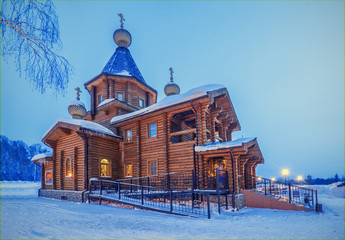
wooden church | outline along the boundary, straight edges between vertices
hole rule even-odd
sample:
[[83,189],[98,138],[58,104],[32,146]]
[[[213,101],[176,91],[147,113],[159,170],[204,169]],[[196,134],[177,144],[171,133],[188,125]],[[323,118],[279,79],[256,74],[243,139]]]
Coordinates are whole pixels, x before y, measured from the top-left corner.
[[179,87],[173,80],[173,70],[170,69],[171,78],[165,87],[165,98],[157,103],[157,91],[146,82],[135,63],[128,48],[132,41],[131,34],[122,27],[115,31],[113,37],[117,47],[114,53],[100,74],[83,85],[90,95],[91,108],[88,112],[79,98],[79,87],[77,99],[69,103],[68,110],[72,117],[68,119],[59,118],[43,137],[42,142],[52,148],[52,153],[36,155],[31,161],[41,165],[42,173],[42,185],[39,191],[40,196],[80,201],[82,194],[88,190],[90,179],[119,180],[187,171],[192,171],[206,177],[212,177],[217,169],[227,171],[229,175],[227,179],[230,192],[238,194],[240,190],[253,188],[255,184],[256,167],[264,161],[256,138],[244,138],[232,140],[232,132],[242,129],[227,90],[224,86],[213,84],[197,87],[181,94]]

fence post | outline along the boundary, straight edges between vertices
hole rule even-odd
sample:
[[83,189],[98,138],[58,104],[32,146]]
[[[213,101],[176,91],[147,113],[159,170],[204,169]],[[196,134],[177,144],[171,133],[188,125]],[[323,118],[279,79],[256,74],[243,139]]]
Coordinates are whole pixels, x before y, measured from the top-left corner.
[[229,181],[228,176],[228,172],[226,169],[225,174],[226,172],[226,178],[225,176],[226,180],[226,190],[229,190],[229,183],[228,179]]
[[148,175],[147,180],[148,188],[148,192],[150,192],[150,177]]
[[289,192],[289,203],[292,203],[291,192],[291,183],[288,184]]
[[228,210],[228,195],[226,192],[225,196],[226,210]]
[[101,201],[102,189],[102,180],[98,180],[101,182],[99,182],[100,192],[99,201],[99,205],[101,205]]
[[170,173],[168,173],[167,176],[167,189],[170,189]]
[[142,184],[141,187],[141,204],[144,205],[144,192],[143,194],[144,188]]
[[90,204],[90,200],[91,188],[91,182],[92,182],[90,179],[89,188],[88,201],[89,205]]
[[207,194],[207,208],[208,218],[209,220],[211,216],[210,211],[210,203],[209,194]]
[[217,167],[216,172],[216,188],[218,200],[218,212],[220,215],[221,207],[220,193],[219,186],[220,188],[219,184],[220,186],[219,181],[219,172]]
[[315,189],[315,195],[316,205],[318,205],[318,200],[317,189]]
[[132,177],[130,180],[131,187],[130,185],[130,191],[132,194],[132,183],[133,185],[132,181]]
[[118,183],[118,197],[120,200],[121,196],[121,186],[119,181]]
[[173,210],[173,199],[172,194],[172,190],[171,188],[169,193],[170,195],[170,212],[174,211]]
[[194,209],[194,198],[195,200],[194,195],[194,188],[192,188],[192,197],[191,195],[192,201],[192,212]]
[[[269,187],[270,197],[272,194],[272,182],[273,181],[269,180]],[[266,181],[266,180],[265,179],[265,181]],[[265,191],[265,193],[266,193],[266,192]]]
[[195,187],[195,173],[193,169],[192,171],[192,188],[194,191]]
[[314,208],[314,191],[315,190],[311,189],[312,195],[312,205]]

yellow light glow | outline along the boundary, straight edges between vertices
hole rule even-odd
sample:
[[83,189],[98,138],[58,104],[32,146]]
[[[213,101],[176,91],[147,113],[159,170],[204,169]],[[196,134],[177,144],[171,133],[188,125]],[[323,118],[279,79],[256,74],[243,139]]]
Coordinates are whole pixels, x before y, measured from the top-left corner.
[[301,176],[297,176],[297,180],[300,181],[304,180],[303,179],[303,177]]
[[271,180],[272,181],[276,181],[276,178],[272,177]]
[[71,177],[72,175],[72,173],[69,173],[68,176]]
[[257,180],[260,181],[263,179],[260,177],[258,177]]
[[287,169],[283,169],[282,171],[282,175],[285,177],[289,174],[289,170]]

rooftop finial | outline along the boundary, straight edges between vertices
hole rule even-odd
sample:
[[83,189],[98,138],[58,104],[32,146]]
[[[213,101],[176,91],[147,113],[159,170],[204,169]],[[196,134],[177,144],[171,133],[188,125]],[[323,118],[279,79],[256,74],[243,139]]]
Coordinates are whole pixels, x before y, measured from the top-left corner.
[[170,76],[170,81],[173,82],[173,73],[174,73],[172,68],[171,67],[169,68],[171,77]]
[[123,13],[119,13],[118,15],[120,18],[121,25],[119,26],[122,28],[124,28],[124,24],[123,26],[124,23],[122,22],[126,20],[124,18],[122,14]]
[[75,88],[76,92],[77,90],[77,96],[76,100],[80,100],[80,93],[82,92],[79,87]]

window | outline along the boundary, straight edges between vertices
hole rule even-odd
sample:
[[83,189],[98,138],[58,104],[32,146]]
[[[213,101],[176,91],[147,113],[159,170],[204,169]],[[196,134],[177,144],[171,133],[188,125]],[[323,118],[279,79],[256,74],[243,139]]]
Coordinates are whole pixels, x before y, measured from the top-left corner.
[[148,171],[148,175],[154,176],[152,175],[157,175],[157,161],[149,161],[148,164],[148,168],[149,166]]
[[126,164],[125,167],[125,177],[132,177],[133,175],[133,164]]
[[72,163],[71,158],[67,158],[66,161],[66,177],[72,177]]
[[52,170],[49,170],[45,172],[45,184],[48,185],[52,185],[53,183],[53,177]]
[[106,159],[102,159],[100,165],[100,176],[111,176],[110,171],[110,164],[108,160]]
[[99,104],[103,101],[102,98],[102,94],[101,93],[97,95],[98,104]]
[[121,92],[117,92],[116,95],[117,100],[122,101],[123,101],[123,93]]
[[152,123],[154,124],[149,124],[149,130],[148,128],[149,132],[148,134],[150,139],[151,138],[158,136],[157,135],[157,130],[156,123]]
[[144,107],[144,103],[146,103],[143,101],[145,100],[139,97],[139,107],[143,108]]
[[131,143],[132,141],[132,130],[126,130],[126,137],[125,135],[126,139],[126,143]]

